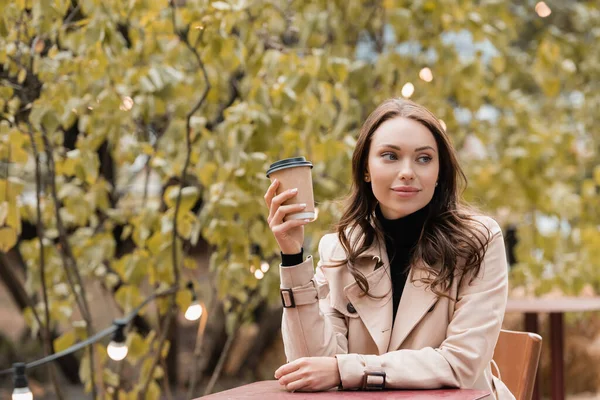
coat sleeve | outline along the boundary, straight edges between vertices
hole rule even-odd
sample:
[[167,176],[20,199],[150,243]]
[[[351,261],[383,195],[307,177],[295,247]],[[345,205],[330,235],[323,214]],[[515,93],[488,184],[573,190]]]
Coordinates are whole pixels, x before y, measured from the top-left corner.
[[497,223],[490,219],[488,226],[492,235],[478,275],[472,282],[465,276],[459,284],[457,300],[453,316],[448,326],[445,339],[438,348],[427,347],[417,350],[403,349],[379,355],[369,355],[349,354],[336,356],[344,390],[361,387],[365,372],[372,370],[386,373],[386,388],[425,389],[447,387],[470,388],[490,363],[501,327],[507,301],[508,289],[508,270],[502,233]]
[[[347,333],[347,327],[345,317],[329,305],[329,289],[327,281],[321,270],[322,266],[324,243],[329,235],[325,235],[319,243],[319,254],[320,258],[315,275],[313,259],[310,255],[304,262],[295,266],[284,267],[280,266],[280,271],[282,295],[289,301],[290,297],[289,290],[294,298],[295,307],[284,307],[282,321],[282,333],[286,357],[288,362],[304,357],[319,356],[332,356],[348,352]],[[288,305],[292,302],[286,301]]]

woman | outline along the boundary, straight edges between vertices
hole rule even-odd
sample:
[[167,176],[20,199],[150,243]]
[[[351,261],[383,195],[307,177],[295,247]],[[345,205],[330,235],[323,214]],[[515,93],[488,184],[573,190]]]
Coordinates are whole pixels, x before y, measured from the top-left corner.
[[466,181],[449,138],[435,116],[425,108],[408,100],[392,99],[383,103],[369,116],[361,130],[352,159],[352,193],[335,233],[324,235],[319,244],[319,261],[315,274],[311,255],[303,261],[304,220],[283,221],[285,215],[303,209],[302,205],[281,205],[296,194],[292,189],[275,196],[278,182],[274,180],[264,197],[270,212],[268,222],[282,252],[281,290],[284,307],[282,327],[287,363],[275,372],[275,378],[290,391],[319,391],[337,387],[344,389],[394,389],[457,387],[488,390],[497,399],[514,399],[504,384],[492,374],[490,364],[505,312],[508,286],[506,257],[501,229],[493,219],[476,213],[461,203],[459,183],[465,185]]

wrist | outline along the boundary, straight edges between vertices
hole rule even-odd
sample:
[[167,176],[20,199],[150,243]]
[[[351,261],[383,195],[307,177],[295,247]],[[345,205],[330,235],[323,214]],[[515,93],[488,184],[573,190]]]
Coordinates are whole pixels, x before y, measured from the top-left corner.
[[341,376],[338,365],[337,359],[334,355],[333,360],[335,370],[336,380],[335,385],[339,391],[343,389],[342,384]]
[[281,250],[281,254],[284,255],[296,255],[302,252],[303,247],[298,247],[300,248],[282,248]]

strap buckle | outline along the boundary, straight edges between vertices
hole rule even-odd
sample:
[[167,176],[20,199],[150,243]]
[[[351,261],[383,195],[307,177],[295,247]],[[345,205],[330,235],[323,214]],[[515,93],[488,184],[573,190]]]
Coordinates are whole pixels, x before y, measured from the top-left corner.
[[280,288],[280,294],[282,302],[283,308],[295,308],[296,306],[292,289],[290,288]]
[[386,372],[365,371],[363,382],[363,390],[381,390],[385,389],[386,376]]

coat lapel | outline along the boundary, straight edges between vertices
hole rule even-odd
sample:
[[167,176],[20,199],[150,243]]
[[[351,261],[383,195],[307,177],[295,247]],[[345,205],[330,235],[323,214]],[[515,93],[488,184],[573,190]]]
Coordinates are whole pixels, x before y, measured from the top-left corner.
[[392,328],[392,288],[389,270],[389,262],[384,248],[380,248],[376,242],[365,253],[365,255],[371,257],[359,267],[367,279],[371,296],[364,295],[361,289],[355,281],[343,288],[346,296],[353,306],[366,327],[378,348],[379,354],[386,353],[389,344]]
[[418,280],[427,277],[427,271],[422,267],[412,266],[409,276],[406,282],[398,308],[388,349],[385,351],[393,351],[398,350],[403,342],[413,329],[437,301],[439,297],[424,283]]

